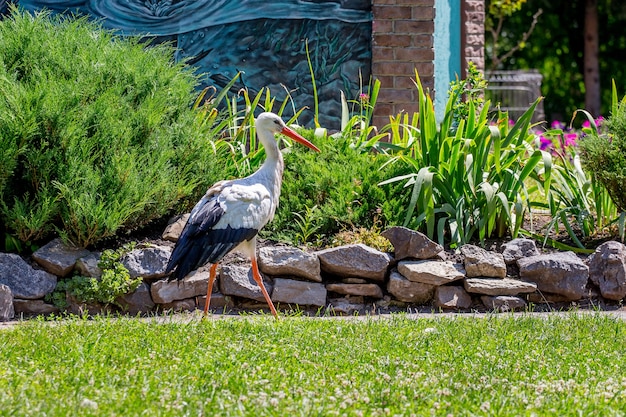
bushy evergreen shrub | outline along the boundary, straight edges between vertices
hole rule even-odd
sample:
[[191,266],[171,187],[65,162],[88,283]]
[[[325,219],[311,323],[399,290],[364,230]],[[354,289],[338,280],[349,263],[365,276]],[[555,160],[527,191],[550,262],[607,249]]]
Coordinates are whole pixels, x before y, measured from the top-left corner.
[[405,173],[406,169],[398,164],[383,166],[389,158],[375,152],[363,151],[352,146],[353,137],[329,137],[322,138],[309,138],[321,149],[320,153],[311,152],[294,145],[285,156],[285,169],[280,202],[275,219],[267,225],[263,234],[275,238],[280,238],[297,243],[304,243],[296,236],[308,234],[301,228],[308,228],[313,236],[323,236],[329,238],[340,230],[362,227],[372,227],[375,220],[380,222],[379,227],[400,223],[403,208],[407,203],[411,191],[398,184],[379,186],[378,183],[390,177]]
[[611,114],[602,124],[602,130],[607,134],[599,134],[596,129],[590,129],[585,137],[581,138],[578,142],[583,164],[588,171],[592,173],[607,190],[614,203],[620,211],[626,211],[626,97],[618,103],[614,94],[614,101]]
[[173,48],[163,45],[147,47],[136,38],[122,38],[83,18],[52,17],[48,12],[34,15],[14,10],[11,15],[0,22],[0,219],[7,234],[23,242],[36,241],[57,232],[67,241],[84,247],[121,231],[135,229],[165,215],[183,199],[191,205],[216,179],[209,127],[198,122],[191,108],[196,93],[197,78],[189,67],[173,62]]

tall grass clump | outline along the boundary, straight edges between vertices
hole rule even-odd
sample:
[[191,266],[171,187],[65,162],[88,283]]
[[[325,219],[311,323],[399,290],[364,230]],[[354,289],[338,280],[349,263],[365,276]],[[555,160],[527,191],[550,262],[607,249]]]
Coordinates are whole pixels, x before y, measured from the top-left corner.
[[[432,99],[424,90],[416,71],[416,85],[419,101],[419,112],[413,115],[403,114],[393,117],[388,129],[394,149],[389,162],[402,163],[412,171],[405,175],[388,178],[383,184],[402,182],[411,190],[411,197],[404,210],[404,226],[422,230],[432,239],[455,246],[478,240],[482,242],[490,237],[518,236],[525,213],[530,209],[528,180],[537,181],[544,187],[549,187],[551,171],[551,154],[532,148],[534,136],[531,130],[531,118],[540,97],[511,127],[507,112],[498,112],[497,120],[493,121],[489,118],[490,102],[486,101],[480,109],[473,100],[462,100],[467,88],[458,88],[450,94],[442,121],[436,120]],[[466,85],[476,85],[473,81]]]
[[197,78],[189,68],[173,62],[173,48],[164,45],[147,47],[136,38],[120,37],[83,18],[54,16],[44,12],[33,15],[15,9],[0,24],[0,217],[7,239],[18,246],[59,234],[69,243],[85,247],[120,232],[136,229],[164,215],[185,198],[205,190],[216,178],[212,161],[210,127],[197,122],[195,113],[191,111]]
[[[599,125],[600,119],[595,120],[586,110],[577,110],[569,127],[559,122],[553,122],[550,129],[537,132],[537,146],[550,152],[553,159],[551,182],[548,193],[532,200],[532,206],[550,214],[552,218],[545,228],[543,237],[536,234],[534,230],[528,230],[529,234],[562,249],[589,252],[594,249],[587,249],[585,245],[597,238],[605,238],[609,234],[623,234],[623,216],[611,199],[608,190],[599,179],[595,168],[582,163],[587,141],[606,140]],[[578,114],[586,116],[581,131],[573,129],[573,122]],[[565,234],[561,242],[555,241],[551,236],[561,235],[563,230]],[[563,240],[569,240],[575,246],[571,246]]]

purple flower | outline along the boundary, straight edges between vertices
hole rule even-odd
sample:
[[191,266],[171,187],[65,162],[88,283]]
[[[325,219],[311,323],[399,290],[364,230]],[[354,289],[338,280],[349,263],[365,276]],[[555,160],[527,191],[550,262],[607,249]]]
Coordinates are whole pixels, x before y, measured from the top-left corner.
[[540,141],[540,150],[545,150],[550,147],[552,146],[552,141],[544,136],[542,134],[540,137],[539,143]]

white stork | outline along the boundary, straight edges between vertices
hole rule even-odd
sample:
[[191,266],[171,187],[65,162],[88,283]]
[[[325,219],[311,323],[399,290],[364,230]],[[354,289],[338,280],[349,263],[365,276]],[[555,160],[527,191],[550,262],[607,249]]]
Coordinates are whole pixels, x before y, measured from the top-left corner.
[[170,278],[182,279],[190,272],[206,264],[211,264],[204,314],[208,311],[212,289],[219,261],[229,252],[236,250],[250,257],[253,277],[260,288],[274,316],[278,317],[275,308],[265,287],[258,269],[256,257],[256,235],[274,216],[279,201],[284,165],[283,157],[274,135],[281,133],[318,152],[318,148],[310,142],[288,127],[278,115],[268,112],[259,115],[255,123],[257,135],[266,152],[266,159],[261,167],[253,174],[241,179],[220,181],[213,185],[195,206],[174,248],[166,268],[166,274],[174,270]]

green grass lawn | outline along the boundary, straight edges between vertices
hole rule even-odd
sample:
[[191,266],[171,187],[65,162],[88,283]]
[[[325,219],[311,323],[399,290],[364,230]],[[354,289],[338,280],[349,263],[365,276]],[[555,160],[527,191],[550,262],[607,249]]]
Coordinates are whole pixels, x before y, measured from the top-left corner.
[[379,318],[343,319],[296,317],[283,317],[279,322],[267,315],[199,321],[198,316],[180,319],[143,320],[131,318],[66,319],[49,322],[33,320],[0,330],[0,415],[7,416],[332,416],[427,415],[484,416],[608,416],[626,414],[626,323],[603,313],[570,314],[544,317],[536,315],[438,316],[416,319],[403,315]]

